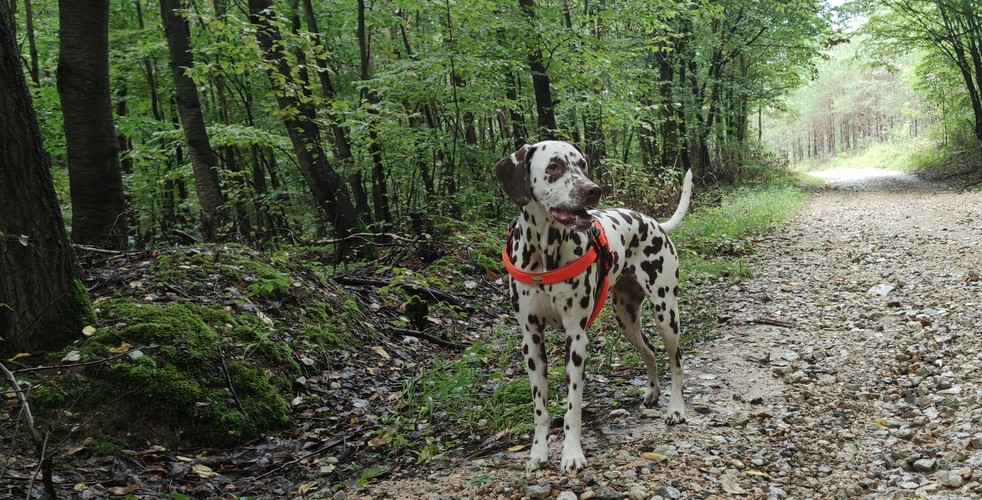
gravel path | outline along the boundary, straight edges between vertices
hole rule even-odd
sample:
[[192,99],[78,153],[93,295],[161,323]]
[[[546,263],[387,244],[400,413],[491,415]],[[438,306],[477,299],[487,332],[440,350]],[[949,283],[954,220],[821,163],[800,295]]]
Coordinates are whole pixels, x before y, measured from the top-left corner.
[[437,471],[424,478],[383,481],[347,497],[631,499],[670,498],[782,498],[911,497],[963,498],[982,496],[982,258],[982,193],[958,193],[907,175],[880,177],[832,171],[823,174],[835,189],[819,191],[799,217],[757,243],[753,278],[712,292],[722,306],[718,338],[702,345],[685,361],[688,424],[667,428],[657,410],[655,418],[645,418],[633,407],[586,419],[584,447],[589,461],[588,469],[569,477],[556,474],[560,442],[552,443],[553,464],[528,478],[521,470],[527,451],[503,452]]

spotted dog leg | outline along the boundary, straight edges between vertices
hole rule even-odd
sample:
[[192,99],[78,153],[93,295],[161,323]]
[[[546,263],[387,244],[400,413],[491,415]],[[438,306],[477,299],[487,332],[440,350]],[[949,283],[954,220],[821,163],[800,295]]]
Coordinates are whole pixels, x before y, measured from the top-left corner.
[[568,318],[564,319],[566,335],[565,343],[566,351],[566,382],[568,394],[567,398],[568,404],[564,419],[564,438],[560,468],[561,473],[565,473],[584,468],[586,464],[586,459],[581,446],[582,410],[582,399],[585,380],[585,368],[587,357],[587,335],[579,322],[579,318]]
[[677,292],[678,288],[666,290],[664,299],[659,297],[656,312],[657,327],[667,351],[669,368],[671,375],[671,395],[667,413],[666,422],[671,425],[685,423],[683,395],[682,396],[683,373],[681,355],[679,348],[679,321]]
[[526,472],[533,472],[548,460],[548,441],[550,421],[547,402],[548,384],[547,376],[548,368],[543,325],[530,322],[523,322],[522,326],[523,334],[523,345],[522,349],[525,356],[527,372],[530,380],[534,410],[534,435],[529,460],[526,466]]
[[638,350],[641,355],[646,367],[648,382],[643,398],[643,404],[650,407],[655,406],[660,395],[656,355],[653,348],[648,339],[643,333],[641,326],[641,306],[645,295],[643,290],[636,280],[631,276],[623,276],[611,290],[612,299],[615,315],[619,325],[628,341]]

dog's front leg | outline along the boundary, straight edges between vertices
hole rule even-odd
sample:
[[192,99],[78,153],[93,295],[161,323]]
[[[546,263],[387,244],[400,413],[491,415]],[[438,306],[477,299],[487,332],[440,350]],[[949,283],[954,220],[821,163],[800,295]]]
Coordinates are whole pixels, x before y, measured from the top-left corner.
[[521,321],[523,333],[523,353],[525,357],[526,367],[531,386],[534,411],[534,435],[529,460],[526,466],[526,471],[530,473],[538,469],[542,464],[548,460],[548,441],[550,420],[548,410],[548,368],[543,324],[528,321]]
[[565,343],[566,351],[566,382],[568,394],[567,399],[568,404],[564,419],[564,439],[560,469],[565,474],[586,467],[586,459],[581,447],[582,407],[582,398],[585,379],[585,373],[587,337],[585,332],[579,325],[567,326]]

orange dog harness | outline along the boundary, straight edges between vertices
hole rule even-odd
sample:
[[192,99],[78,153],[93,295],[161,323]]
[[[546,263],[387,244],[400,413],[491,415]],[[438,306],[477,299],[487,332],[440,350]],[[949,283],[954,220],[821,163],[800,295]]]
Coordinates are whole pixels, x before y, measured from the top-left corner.
[[519,282],[536,285],[549,285],[567,281],[583,273],[596,262],[599,266],[601,285],[597,288],[595,305],[592,313],[586,324],[586,328],[590,327],[601,311],[605,302],[609,289],[609,271],[617,258],[611,251],[602,225],[597,220],[587,233],[588,238],[587,250],[581,257],[557,269],[542,273],[532,273],[523,271],[517,268],[512,262],[510,251],[514,229],[518,223],[514,220],[509,228],[502,254],[502,260],[510,276]]

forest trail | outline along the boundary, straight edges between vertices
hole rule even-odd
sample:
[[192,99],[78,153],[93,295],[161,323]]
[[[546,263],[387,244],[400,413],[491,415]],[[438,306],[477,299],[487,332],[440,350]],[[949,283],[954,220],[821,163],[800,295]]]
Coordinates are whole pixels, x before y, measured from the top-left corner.
[[[347,498],[602,498],[619,499],[735,497],[822,498],[916,496],[959,498],[982,495],[982,319],[982,192],[960,192],[905,174],[869,175],[849,169],[824,172],[830,187],[816,193],[798,217],[755,243],[754,277],[710,292],[722,307],[717,338],[697,345],[685,362],[688,424],[667,427],[660,416],[668,394],[663,394],[656,418],[640,418],[636,401],[620,401],[621,410],[585,412],[584,433],[588,468],[569,478],[557,473],[560,441],[552,442],[549,466],[527,478],[522,470],[528,450],[506,451],[473,460],[452,459],[449,466],[415,479],[391,478],[347,494]],[[591,392],[589,382],[585,399],[605,397]],[[626,377],[643,377],[639,366]]]

